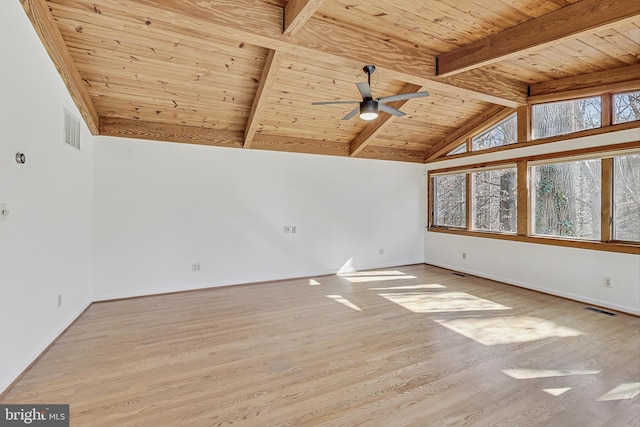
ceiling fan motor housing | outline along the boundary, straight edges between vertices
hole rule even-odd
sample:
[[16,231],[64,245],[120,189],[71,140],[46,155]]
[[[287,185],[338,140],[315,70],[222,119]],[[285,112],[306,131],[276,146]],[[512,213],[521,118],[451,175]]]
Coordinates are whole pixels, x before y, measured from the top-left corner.
[[371,99],[366,99],[360,103],[360,117],[365,120],[371,120],[375,119],[378,115],[378,111],[379,107],[378,102]]

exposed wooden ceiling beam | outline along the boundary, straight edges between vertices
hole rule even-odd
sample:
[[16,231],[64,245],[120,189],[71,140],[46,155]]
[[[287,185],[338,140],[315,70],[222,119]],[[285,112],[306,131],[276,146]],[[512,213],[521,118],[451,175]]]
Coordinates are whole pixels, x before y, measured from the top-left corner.
[[349,145],[345,143],[334,142],[291,137],[283,137],[275,135],[266,135],[261,133],[256,135],[252,147],[254,149],[263,149],[275,151],[295,152],[302,153],[340,156],[344,157],[349,155]]
[[517,111],[515,109],[496,105],[489,107],[489,108],[469,121],[463,126],[453,132],[441,141],[433,146],[426,155],[424,159],[425,163],[444,155],[461,144],[468,138],[474,135],[482,132],[497,124]]
[[302,27],[313,15],[323,2],[323,0],[289,0],[284,8],[283,31],[283,35],[292,35],[299,31]]
[[542,16],[439,56],[438,61],[438,75],[451,75],[523,54],[533,49],[537,49],[564,40],[577,37],[598,28],[603,28],[627,20],[633,19],[640,15],[640,2],[636,0],[618,0],[614,1],[592,0],[583,0]]
[[191,35],[196,34],[203,39],[230,38],[285,53],[310,58],[318,58],[330,63],[339,58],[353,63],[355,69],[365,64],[374,64],[394,79],[434,89],[444,89],[452,94],[513,107],[526,104],[527,86],[479,70],[456,80],[435,77],[435,57],[422,51],[403,39],[382,38],[345,28],[333,23],[311,17],[298,32],[290,36],[282,35],[282,8],[267,3],[248,0],[239,0],[231,2],[163,2],[161,6],[154,0],[135,0],[135,7],[138,12],[147,16],[156,16],[160,14],[175,24],[176,31],[179,25],[185,25],[184,15],[189,17],[189,27],[181,30]]
[[[381,132],[391,123],[393,122],[396,116],[384,114],[379,116],[376,120],[369,123],[350,144],[350,156],[355,157]],[[415,93],[423,89],[421,86],[410,84],[406,84],[399,94]],[[403,100],[388,104],[398,110],[412,100]]]
[[409,150],[393,147],[385,147],[369,145],[366,149],[361,152],[358,157],[363,158],[407,162],[420,163],[424,163],[423,153],[417,151]]
[[268,95],[275,80],[277,71],[282,61],[282,53],[272,50],[270,50],[264,67],[259,85],[256,92],[244,135],[244,148],[250,148],[257,129],[259,125],[258,121],[265,104]]
[[570,91],[584,91],[585,89],[594,88],[599,91],[615,88],[615,90],[634,90],[640,86],[640,64],[586,74],[534,84],[530,86],[530,97],[562,93]]
[[99,131],[99,116],[91,99],[84,81],[83,81],[49,9],[46,4],[45,0],[19,0],[53,62],[85,122],[91,133],[96,136]]
[[238,148],[242,147],[243,133],[239,131],[235,131],[221,130],[209,128],[152,122],[145,121],[101,116],[99,128],[100,135],[109,136],[175,142],[204,145],[210,145],[231,147]]

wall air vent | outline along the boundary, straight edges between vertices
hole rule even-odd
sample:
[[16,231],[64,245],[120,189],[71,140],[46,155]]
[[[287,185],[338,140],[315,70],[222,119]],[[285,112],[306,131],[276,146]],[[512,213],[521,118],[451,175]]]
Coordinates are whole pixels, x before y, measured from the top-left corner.
[[64,110],[64,132],[63,141],[65,144],[80,150],[80,120],[65,109]]

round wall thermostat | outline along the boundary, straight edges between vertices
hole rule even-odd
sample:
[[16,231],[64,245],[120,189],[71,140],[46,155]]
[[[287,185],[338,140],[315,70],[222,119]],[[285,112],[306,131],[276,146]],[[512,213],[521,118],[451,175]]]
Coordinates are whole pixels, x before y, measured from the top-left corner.
[[16,161],[18,164],[22,164],[26,163],[26,158],[25,154],[21,153],[17,153],[15,157]]

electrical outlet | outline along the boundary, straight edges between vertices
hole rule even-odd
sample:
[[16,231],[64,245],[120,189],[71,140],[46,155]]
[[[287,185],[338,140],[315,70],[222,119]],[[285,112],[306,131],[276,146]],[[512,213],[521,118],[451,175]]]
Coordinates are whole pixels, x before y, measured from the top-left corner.
[[284,234],[288,234],[292,232],[292,227],[290,226],[284,226]]
[[296,226],[291,226],[291,233],[294,234],[298,231],[297,230]]
[[610,288],[612,288],[612,281],[610,277],[603,277],[603,287]]
[[466,252],[462,252],[462,259],[466,259],[467,257],[467,256]]
[[62,305],[62,294],[60,294],[59,293],[57,302],[57,306],[59,309]]
[[201,266],[200,263],[193,263],[192,266],[192,272],[199,272],[201,270]]

